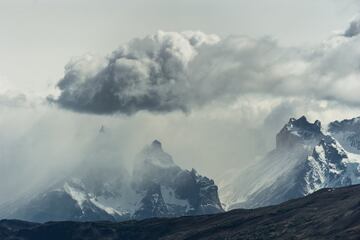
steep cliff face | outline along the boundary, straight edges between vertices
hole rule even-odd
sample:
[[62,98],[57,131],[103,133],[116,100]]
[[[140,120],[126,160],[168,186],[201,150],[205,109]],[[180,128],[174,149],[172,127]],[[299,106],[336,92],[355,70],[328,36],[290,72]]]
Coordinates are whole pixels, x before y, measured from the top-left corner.
[[[217,193],[218,189],[214,181],[200,175],[194,169],[190,171],[182,169],[175,164],[171,156],[163,151],[160,141],[154,141],[151,145],[145,148],[138,157],[136,165],[134,169],[134,184],[137,188],[147,192],[146,196],[142,202],[142,208],[147,209],[153,209],[152,215],[161,216],[166,216],[197,215],[202,214],[223,212]],[[149,212],[143,211],[136,212],[138,218],[145,218],[150,217]]]
[[340,121],[335,121],[329,124],[329,131],[331,135],[335,137],[345,149],[347,151],[351,153],[353,153],[360,154],[360,118],[354,118],[352,119]]
[[276,137],[276,149],[284,149],[286,150],[290,148],[296,147],[296,145],[310,145],[310,146],[325,136],[321,130],[321,121],[316,121],[313,123],[308,122],[305,116],[300,117],[299,119],[291,118],[289,121],[281,130]]

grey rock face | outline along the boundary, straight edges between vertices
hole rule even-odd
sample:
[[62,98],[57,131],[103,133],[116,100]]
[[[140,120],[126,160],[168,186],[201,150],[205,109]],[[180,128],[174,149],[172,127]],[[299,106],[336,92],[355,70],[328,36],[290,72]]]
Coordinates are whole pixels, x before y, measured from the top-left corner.
[[289,121],[281,130],[276,137],[276,145],[277,149],[285,148],[285,149],[294,147],[297,143],[303,145],[305,141],[317,141],[323,137],[325,137],[321,130],[321,122],[317,120],[313,123],[308,122],[305,116],[300,117],[299,119],[291,118]]
[[[134,183],[138,189],[142,189],[146,192],[146,196],[142,202],[146,209],[153,209],[151,214],[158,216],[175,216],[194,215],[214,213],[218,213],[223,211],[218,195],[218,189],[214,181],[200,175],[194,169],[190,171],[182,169],[176,165],[170,155],[163,151],[161,145],[158,141],[154,141],[151,145],[144,149],[138,158],[136,166],[134,170],[134,176],[140,176],[134,179]],[[142,218],[149,216],[141,213]]]
[[[149,183],[147,187],[146,188],[146,194],[140,203],[141,205],[139,209],[135,212],[134,217],[136,219],[142,219],[156,217],[171,217],[171,216],[170,212],[163,198],[161,190],[161,186],[158,184],[153,183]],[[177,215],[172,215],[175,216]]]
[[326,187],[335,187],[348,186],[356,183],[360,180],[349,171],[352,166],[356,166],[359,164],[355,162],[353,163],[348,161],[348,156],[345,151],[332,136],[325,136],[314,148],[312,155],[308,156],[307,161],[305,161],[304,169],[298,176],[298,181],[301,190],[300,192],[301,196],[304,196]]
[[334,133],[339,132],[347,131],[354,132],[360,132],[360,118],[354,118],[352,119],[347,119],[340,121],[335,121],[330,123],[329,126],[329,131]]
[[335,121],[329,124],[329,131],[341,144],[347,151],[354,153],[360,154],[360,118],[354,118],[352,119],[340,121]]

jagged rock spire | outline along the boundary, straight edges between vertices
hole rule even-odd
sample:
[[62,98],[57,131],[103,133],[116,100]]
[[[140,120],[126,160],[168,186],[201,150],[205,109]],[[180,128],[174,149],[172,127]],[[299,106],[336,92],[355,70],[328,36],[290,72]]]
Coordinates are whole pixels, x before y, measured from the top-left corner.
[[160,141],[156,139],[152,142],[151,146],[154,148],[157,148],[162,149],[162,145]]
[[277,148],[287,148],[295,146],[297,143],[301,143],[304,141],[311,139],[315,139],[320,140],[324,135],[321,128],[321,123],[318,119],[314,123],[310,123],[304,115],[298,119],[290,118],[289,122],[287,123],[277,135],[276,140],[276,144]]
[[101,125],[100,130],[99,128],[99,133],[105,133],[105,129],[104,125]]

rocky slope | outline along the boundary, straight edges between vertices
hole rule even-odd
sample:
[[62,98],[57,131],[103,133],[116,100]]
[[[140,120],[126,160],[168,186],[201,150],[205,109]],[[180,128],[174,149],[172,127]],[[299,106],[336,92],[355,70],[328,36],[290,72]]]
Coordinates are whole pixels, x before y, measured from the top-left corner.
[[152,144],[148,146],[138,155],[133,174],[129,174],[125,168],[120,164],[112,150],[107,149],[106,139],[101,132],[95,149],[79,167],[71,175],[28,200],[22,200],[20,205],[12,205],[10,211],[3,212],[2,218],[13,218],[36,222],[57,221],[69,220],[74,221],[121,221],[133,219],[142,219],[154,217],[176,217],[180,216],[218,213],[223,211],[218,195],[218,189],[213,180],[200,175],[194,170],[184,170],[175,164],[171,156],[163,151],[161,143],[155,140]]
[[329,124],[329,131],[331,134],[333,136],[339,141],[346,151],[347,151],[351,153],[360,154],[360,118],[354,118],[352,119],[340,121],[335,121]]
[[329,125],[329,131],[324,130],[318,120],[311,124],[304,116],[298,119],[290,119],[288,123],[283,127],[276,137],[276,148],[261,160],[249,168],[239,172],[233,173],[232,177],[226,176],[226,180],[220,182],[220,190],[221,198],[227,209],[240,208],[251,208],[271,205],[283,202],[287,200],[308,195],[322,188],[347,186],[360,183],[360,155],[357,155],[357,140],[360,135],[358,120],[350,120],[339,122],[334,122]]
[[360,185],[336,189],[323,189],[304,198],[289,201],[280,205],[252,210],[235,210],[228,212],[214,215],[192,216],[168,219],[152,219],[119,223],[107,222],[52,222],[41,224],[5,220],[0,222],[0,238],[4,240],[43,240],[47,239],[58,240],[115,240],[119,239],[130,240],[183,240],[187,239],[198,240],[210,240],[225,239],[229,240],[242,239],[290,239],[294,240],[299,239],[329,240],[336,239],[358,239],[360,234]]
[[135,214],[135,218],[139,219],[153,217],[167,217],[187,215],[196,215],[203,214],[218,213],[222,211],[221,204],[217,193],[218,189],[213,180],[200,175],[193,168],[191,171],[183,170],[173,162],[172,157],[163,151],[160,142],[155,140],[152,144],[143,150],[139,155],[134,170],[134,177],[133,184],[136,189],[147,193],[140,203],[140,207]]

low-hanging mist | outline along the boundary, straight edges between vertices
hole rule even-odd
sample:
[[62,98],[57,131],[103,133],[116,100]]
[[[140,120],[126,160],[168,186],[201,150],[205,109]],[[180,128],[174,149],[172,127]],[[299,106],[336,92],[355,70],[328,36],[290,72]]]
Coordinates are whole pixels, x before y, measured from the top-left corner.
[[310,47],[285,47],[269,37],[253,38],[242,36],[220,37],[199,32],[161,32],[133,40],[106,57],[99,57],[89,54],[72,60],[66,67],[64,76],[57,85],[58,94],[41,100],[29,94],[13,94],[1,88],[0,97],[0,151],[0,202],[9,201],[34,189],[40,189],[44,184],[61,179],[81,164],[91,151],[100,152],[93,143],[102,125],[109,134],[108,153],[117,162],[123,164],[131,171],[134,157],[143,147],[156,139],[161,141],[165,150],[173,156],[175,162],[183,168],[195,168],[201,173],[215,179],[229,168],[243,168],[271,149],[275,143],[274,136],[289,118],[305,115],[312,121],[319,119],[324,123],[338,119],[349,118],[360,115],[359,100],[359,46],[358,23],[355,19],[347,29],[340,34],[333,35],[323,43]]
[[[39,190],[54,183],[70,174],[76,168],[81,168],[84,161],[90,156],[96,156],[100,164],[106,163],[102,159],[109,157],[113,159],[106,164],[122,164],[131,172],[134,158],[144,147],[156,139],[162,141],[164,150],[173,156],[175,162],[180,166],[187,169],[195,168],[202,174],[216,179],[229,169],[241,169],[253,163],[257,158],[273,148],[275,141],[274,136],[288,119],[292,116],[299,116],[305,113],[311,119],[321,119],[325,121],[332,121],[334,115],[350,118],[360,112],[342,105],[299,99],[277,99],[250,96],[242,98],[230,106],[224,105],[209,106],[188,115],[178,112],[162,115],[143,112],[131,117],[120,117],[79,114],[45,106],[40,106],[33,108],[16,108],[2,107],[0,112],[2,117],[0,121],[1,133],[0,189],[2,193],[0,202],[9,201],[22,194]],[[102,125],[107,133],[106,149],[105,153],[102,145],[96,145],[96,139]],[[98,153],[105,154],[102,158]]]

